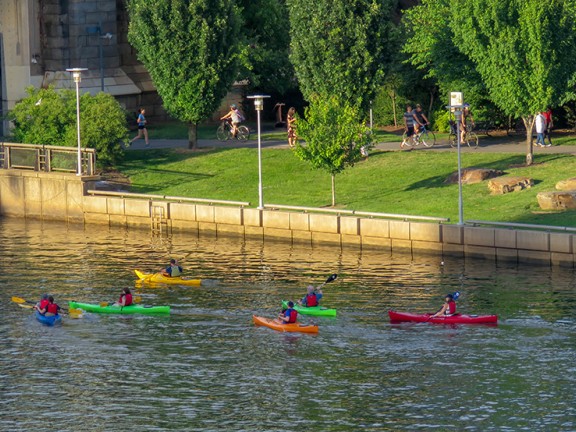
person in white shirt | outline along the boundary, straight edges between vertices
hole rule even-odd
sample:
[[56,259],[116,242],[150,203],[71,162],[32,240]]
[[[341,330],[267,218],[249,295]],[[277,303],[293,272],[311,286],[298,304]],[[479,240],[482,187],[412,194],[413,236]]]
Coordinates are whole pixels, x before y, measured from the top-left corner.
[[536,141],[536,145],[538,145],[541,147],[550,146],[550,144],[546,145],[544,139],[544,134],[546,130],[546,120],[544,116],[541,112],[540,112],[536,114],[535,119],[535,126],[537,137]]

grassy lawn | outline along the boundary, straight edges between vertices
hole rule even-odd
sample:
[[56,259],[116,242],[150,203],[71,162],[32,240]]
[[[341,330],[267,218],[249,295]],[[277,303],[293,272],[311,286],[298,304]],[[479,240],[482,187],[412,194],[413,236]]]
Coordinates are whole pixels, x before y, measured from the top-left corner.
[[[449,217],[455,224],[458,220],[458,186],[443,183],[445,179],[458,168],[454,152],[394,152],[374,151],[369,158],[336,177],[336,191],[337,207],[352,210],[443,217]],[[130,177],[133,192],[165,195],[240,201],[248,201],[255,207],[258,201],[257,151],[253,149],[235,148],[195,152],[180,149],[129,151],[119,170]],[[576,170],[576,158],[571,155],[545,154],[536,156],[535,165],[524,167],[525,154],[467,153],[462,155],[462,166],[500,169],[510,176],[531,176],[536,184],[531,189],[499,196],[490,196],[486,182],[463,186],[464,208],[464,219],[472,219],[570,226],[576,226],[576,211],[562,212],[544,212],[539,209],[536,197],[538,192],[554,190],[557,181],[573,177]],[[287,149],[262,149],[264,203],[317,207],[328,206],[331,201],[330,176],[322,171],[312,169],[309,164],[300,161]]]

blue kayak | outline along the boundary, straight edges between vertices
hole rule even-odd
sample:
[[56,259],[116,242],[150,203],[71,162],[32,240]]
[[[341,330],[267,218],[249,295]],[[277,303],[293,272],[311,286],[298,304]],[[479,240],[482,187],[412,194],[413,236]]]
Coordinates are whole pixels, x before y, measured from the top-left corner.
[[62,319],[61,315],[49,316],[45,316],[36,311],[35,314],[36,319],[41,323],[48,326],[53,326],[57,324],[61,324],[62,323]]

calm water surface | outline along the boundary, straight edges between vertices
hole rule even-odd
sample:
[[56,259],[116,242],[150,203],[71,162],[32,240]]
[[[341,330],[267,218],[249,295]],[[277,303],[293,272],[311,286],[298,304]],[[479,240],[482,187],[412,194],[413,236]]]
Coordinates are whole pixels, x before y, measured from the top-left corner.
[[[574,270],[496,265],[490,262],[446,259],[397,255],[360,250],[300,246],[181,234],[159,240],[145,231],[0,219],[0,336],[0,431],[27,431],[40,428],[65,431],[280,431],[405,431],[428,430],[513,431],[576,431],[576,299]],[[61,327],[47,328],[35,321],[31,313],[10,301],[12,295],[35,301],[43,292],[51,292],[62,305],[68,300],[92,302],[113,301],[123,287],[134,287],[144,304],[171,304],[173,313],[170,317],[88,315],[81,319],[66,319]],[[324,304],[338,308],[338,318],[302,318],[320,323],[319,335],[284,334],[252,325],[251,314],[274,316],[279,310],[280,300],[300,297],[309,281],[318,284],[335,271],[340,279],[326,286]],[[433,311],[441,305],[445,293],[460,290],[459,310],[476,314],[495,313],[501,318],[498,326],[390,325],[386,312],[390,308],[420,312]],[[173,257],[180,259],[188,274],[210,280],[202,287],[138,287],[132,269],[153,272]]]

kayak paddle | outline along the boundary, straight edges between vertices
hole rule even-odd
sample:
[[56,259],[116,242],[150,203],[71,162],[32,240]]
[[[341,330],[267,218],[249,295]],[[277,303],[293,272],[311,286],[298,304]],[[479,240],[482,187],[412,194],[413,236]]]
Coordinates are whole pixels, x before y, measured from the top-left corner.
[[[133,303],[140,303],[142,299],[141,298],[140,296],[134,296],[133,299]],[[110,303],[108,302],[100,302],[99,305],[101,307],[106,307],[110,305]],[[113,302],[112,304],[114,304]]]
[[[22,298],[14,296],[10,299],[14,302],[17,303],[20,307],[28,309],[34,309],[35,302],[26,300]],[[82,312],[80,310],[76,309],[66,309],[61,307],[62,310],[68,313],[73,318],[78,318],[82,316]]]
[[338,275],[337,274],[333,274],[329,276],[326,281],[316,288],[316,289],[320,289],[325,285],[328,283],[332,282],[337,279]]

